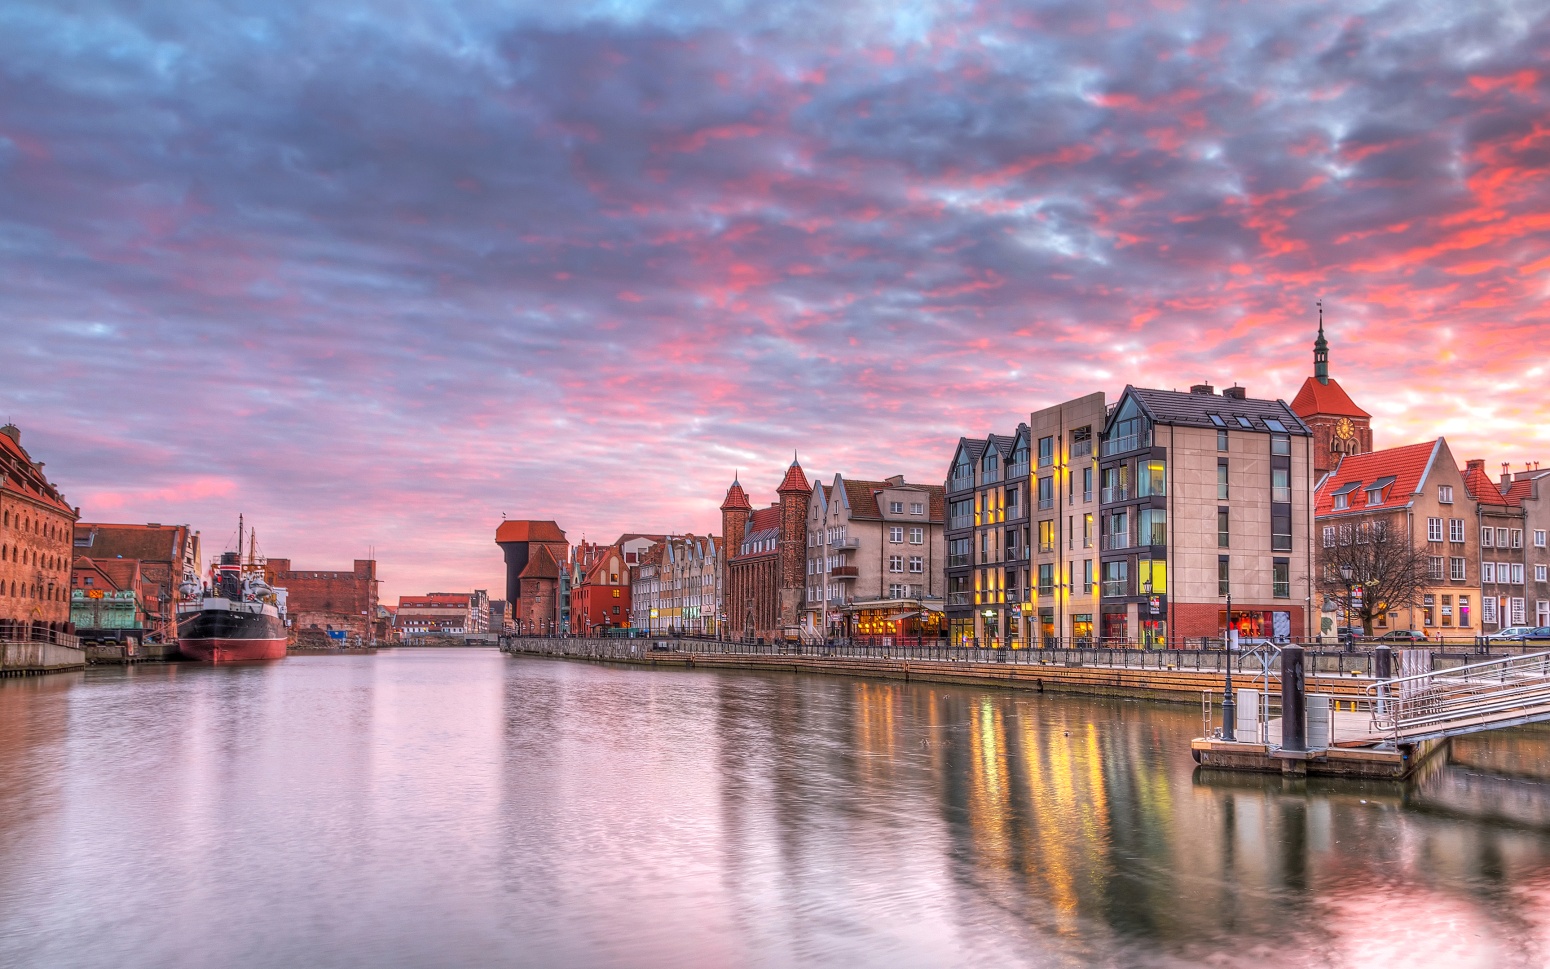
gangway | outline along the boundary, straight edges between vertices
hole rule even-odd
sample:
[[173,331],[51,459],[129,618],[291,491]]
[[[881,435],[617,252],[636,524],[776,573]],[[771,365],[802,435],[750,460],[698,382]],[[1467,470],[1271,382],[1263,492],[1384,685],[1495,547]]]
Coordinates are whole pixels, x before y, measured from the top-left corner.
[[1399,746],[1550,720],[1550,651],[1472,664],[1381,681],[1366,688],[1372,704],[1372,741],[1385,741]]

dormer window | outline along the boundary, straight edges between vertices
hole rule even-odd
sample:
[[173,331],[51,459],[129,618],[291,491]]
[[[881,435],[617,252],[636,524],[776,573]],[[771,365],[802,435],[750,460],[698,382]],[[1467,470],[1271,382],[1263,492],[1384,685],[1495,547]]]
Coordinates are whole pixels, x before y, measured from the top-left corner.
[[1334,493],[1332,497],[1334,510],[1343,510],[1349,508],[1349,496],[1361,487],[1361,481],[1354,481],[1343,486]]
[[1333,497],[1333,510],[1344,510],[1349,507],[1348,500],[1348,495],[1344,494],[1338,494]]

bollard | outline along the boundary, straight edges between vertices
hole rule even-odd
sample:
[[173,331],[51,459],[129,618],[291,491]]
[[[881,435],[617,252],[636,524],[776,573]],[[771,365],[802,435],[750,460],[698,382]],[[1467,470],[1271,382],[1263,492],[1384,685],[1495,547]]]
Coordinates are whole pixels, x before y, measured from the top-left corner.
[[1306,751],[1306,694],[1304,652],[1301,646],[1285,646],[1281,652],[1282,727],[1282,749],[1295,752]]
[[1392,679],[1392,649],[1386,645],[1378,645],[1374,652],[1374,678],[1380,681]]

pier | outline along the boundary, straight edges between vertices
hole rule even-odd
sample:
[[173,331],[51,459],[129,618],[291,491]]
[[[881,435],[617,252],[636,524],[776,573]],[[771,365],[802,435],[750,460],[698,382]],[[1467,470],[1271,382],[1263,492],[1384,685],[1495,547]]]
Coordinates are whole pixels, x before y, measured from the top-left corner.
[[16,676],[57,672],[83,668],[87,663],[87,656],[77,637],[39,624],[19,623],[0,623],[0,676]]

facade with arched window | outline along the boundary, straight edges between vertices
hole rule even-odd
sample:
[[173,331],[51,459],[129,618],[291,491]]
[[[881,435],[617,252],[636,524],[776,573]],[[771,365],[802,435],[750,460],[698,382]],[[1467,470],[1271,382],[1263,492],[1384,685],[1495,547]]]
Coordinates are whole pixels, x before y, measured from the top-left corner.
[[73,527],[80,514],[68,505],[57,487],[44,476],[41,462],[35,462],[20,444],[20,431],[13,425],[0,426],[0,623],[26,622],[63,630],[69,623]]

